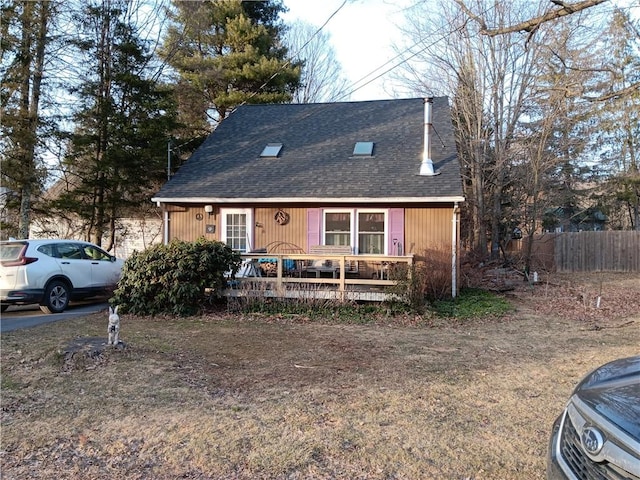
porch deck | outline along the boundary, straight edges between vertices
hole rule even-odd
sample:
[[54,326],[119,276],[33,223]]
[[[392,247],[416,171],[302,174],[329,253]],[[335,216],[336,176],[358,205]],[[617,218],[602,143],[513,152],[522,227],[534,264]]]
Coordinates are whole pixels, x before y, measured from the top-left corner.
[[292,254],[254,253],[242,255],[243,266],[236,276],[229,282],[230,288],[225,291],[225,295],[231,297],[250,297],[308,299],[322,299],[344,301],[383,301],[391,299],[393,295],[388,292],[388,287],[393,286],[410,275],[414,255],[406,256],[315,254]]

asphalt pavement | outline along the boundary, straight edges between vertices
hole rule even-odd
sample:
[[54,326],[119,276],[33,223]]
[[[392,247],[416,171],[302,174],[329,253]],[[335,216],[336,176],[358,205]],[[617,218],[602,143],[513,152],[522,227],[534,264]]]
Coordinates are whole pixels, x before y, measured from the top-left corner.
[[38,305],[14,306],[10,306],[5,312],[0,315],[0,333],[8,332],[23,328],[28,328],[76,317],[104,311],[106,321],[109,304],[103,300],[98,303],[82,302],[72,302],[64,312],[57,314],[44,314],[40,309]]

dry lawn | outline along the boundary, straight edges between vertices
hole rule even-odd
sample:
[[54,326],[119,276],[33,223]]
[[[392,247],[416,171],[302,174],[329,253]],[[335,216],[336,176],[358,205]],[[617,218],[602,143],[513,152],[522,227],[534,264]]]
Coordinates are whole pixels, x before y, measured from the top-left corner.
[[184,319],[123,317],[121,335],[127,347],[69,354],[73,342],[90,344],[92,336],[106,342],[106,313],[2,335],[2,430],[0,457],[3,479],[441,479],[544,479],[547,441],[551,425],[581,375],[605,361],[640,353],[640,276],[611,276],[555,277],[532,288],[523,287],[509,293],[515,312],[502,319],[479,318],[462,322],[428,318],[381,319],[370,325],[317,324],[298,317],[246,318],[218,315]]

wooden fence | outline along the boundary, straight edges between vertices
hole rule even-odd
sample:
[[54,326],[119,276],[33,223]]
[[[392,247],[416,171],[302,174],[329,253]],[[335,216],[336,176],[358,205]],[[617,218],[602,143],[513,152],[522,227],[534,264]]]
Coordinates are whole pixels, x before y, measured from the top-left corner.
[[[563,233],[543,234],[534,236],[532,248],[532,268],[549,271],[566,272],[640,272],[640,231],[584,231]],[[525,255],[528,239],[524,239],[512,241],[507,249],[509,255]]]

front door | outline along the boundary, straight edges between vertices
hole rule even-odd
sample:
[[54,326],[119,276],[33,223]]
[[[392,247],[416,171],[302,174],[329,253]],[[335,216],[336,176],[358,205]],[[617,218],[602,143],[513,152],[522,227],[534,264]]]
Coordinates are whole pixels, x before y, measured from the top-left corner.
[[251,251],[257,247],[253,243],[253,213],[252,209],[221,209],[221,241],[225,243],[234,250],[246,253]]

